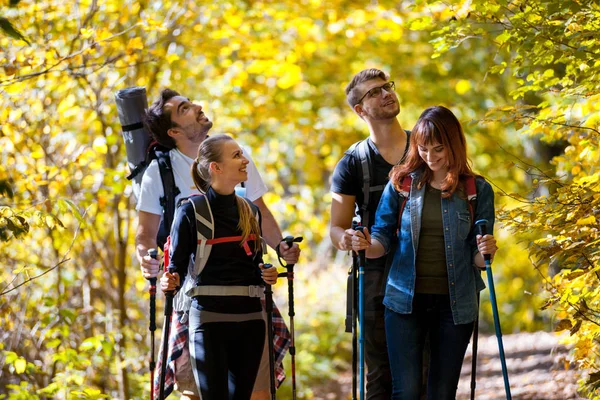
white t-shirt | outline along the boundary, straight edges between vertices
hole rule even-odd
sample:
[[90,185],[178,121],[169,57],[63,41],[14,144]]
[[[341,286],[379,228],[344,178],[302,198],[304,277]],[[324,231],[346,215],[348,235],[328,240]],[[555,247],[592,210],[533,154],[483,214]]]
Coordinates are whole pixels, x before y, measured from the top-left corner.
[[[164,196],[164,192],[157,160],[153,160],[144,173],[142,180],[139,198],[135,209],[157,215],[162,215],[162,207],[160,203],[160,198]],[[182,198],[188,197],[194,194],[199,194],[191,175],[191,166],[194,160],[176,149],[171,149],[169,153],[174,175],[175,185],[179,188],[180,193],[175,199],[175,205]],[[261,197],[267,192],[267,188],[262,179],[247,149],[243,148],[244,156],[250,161],[247,167],[248,179],[245,183],[245,195],[236,189],[237,193],[253,201]]]

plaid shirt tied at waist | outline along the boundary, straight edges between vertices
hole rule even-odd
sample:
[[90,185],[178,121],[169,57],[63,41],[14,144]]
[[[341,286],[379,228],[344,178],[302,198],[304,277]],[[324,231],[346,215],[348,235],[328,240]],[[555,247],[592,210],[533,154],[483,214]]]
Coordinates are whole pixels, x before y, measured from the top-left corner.
[[[184,313],[179,312],[174,314],[171,325],[171,333],[169,339],[169,352],[167,360],[167,364],[165,382],[165,398],[171,394],[174,389],[175,379],[175,362],[182,354],[184,346],[189,346],[189,322],[186,317],[184,322],[179,321]],[[282,384],[286,377],[283,365],[283,359],[291,344],[291,338],[290,333],[280,312],[276,305],[273,303],[273,322],[274,344],[276,386],[278,387]],[[160,376],[162,361],[163,347],[161,343],[157,358],[154,383],[154,398],[158,398],[160,389]],[[263,309],[265,309],[265,301],[263,297],[261,301]]]

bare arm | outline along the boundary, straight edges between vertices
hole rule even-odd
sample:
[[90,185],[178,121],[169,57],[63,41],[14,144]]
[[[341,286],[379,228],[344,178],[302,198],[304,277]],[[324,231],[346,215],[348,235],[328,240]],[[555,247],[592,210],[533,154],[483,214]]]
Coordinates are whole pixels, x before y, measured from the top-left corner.
[[340,250],[352,250],[352,236],[354,232],[351,228],[355,205],[355,196],[332,193],[331,219],[330,226],[330,237],[333,245]]
[[262,197],[259,198],[252,202],[259,207],[262,217],[262,227],[263,235],[268,245],[274,249],[278,245],[282,238],[282,234],[278,224],[275,220],[273,215],[264,201]]
[[157,248],[156,238],[159,228],[161,216],[143,211],[138,211],[138,225],[136,235],[136,255],[140,264],[144,278],[148,279],[157,276],[159,272],[159,261],[151,258],[147,255],[148,249]]
[[298,244],[294,243],[290,249],[285,242],[281,242],[282,238],[282,233],[273,215],[264,201],[262,196],[254,201],[254,204],[258,206],[262,216],[262,229],[264,238],[269,246],[274,249],[279,245],[280,247],[280,255],[287,263],[294,264],[298,261],[300,250]]

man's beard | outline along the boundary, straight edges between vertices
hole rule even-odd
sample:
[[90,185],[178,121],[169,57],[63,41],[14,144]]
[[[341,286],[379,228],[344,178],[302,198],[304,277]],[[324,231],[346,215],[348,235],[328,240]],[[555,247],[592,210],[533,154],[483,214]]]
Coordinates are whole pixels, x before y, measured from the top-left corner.
[[393,110],[389,110],[377,109],[372,111],[372,118],[376,120],[386,120],[394,118],[400,113],[400,107],[398,104],[397,107]]
[[203,126],[200,130],[193,131],[190,133],[186,133],[187,138],[192,142],[196,143],[200,143],[205,139],[213,125],[212,121],[210,121],[207,125]]

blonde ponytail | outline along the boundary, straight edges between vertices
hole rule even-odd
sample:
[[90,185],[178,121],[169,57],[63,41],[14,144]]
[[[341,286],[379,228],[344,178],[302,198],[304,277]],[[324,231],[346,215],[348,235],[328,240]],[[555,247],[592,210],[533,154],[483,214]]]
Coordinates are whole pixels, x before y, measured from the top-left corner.
[[242,198],[236,195],[236,201],[239,217],[238,229],[242,231],[242,236],[241,245],[247,240],[250,235],[254,234],[256,239],[254,242],[254,252],[257,253],[261,246],[260,233],[260,227],[258,221],[253,212],[249,204]]
[[195,185],[201,193],[206,194],[210,185],[210,176],[208,180],[203,178],[200,171],[202,165],[198,161],[198,159],[195,159],[192,164],[191,169],[191,174]]

